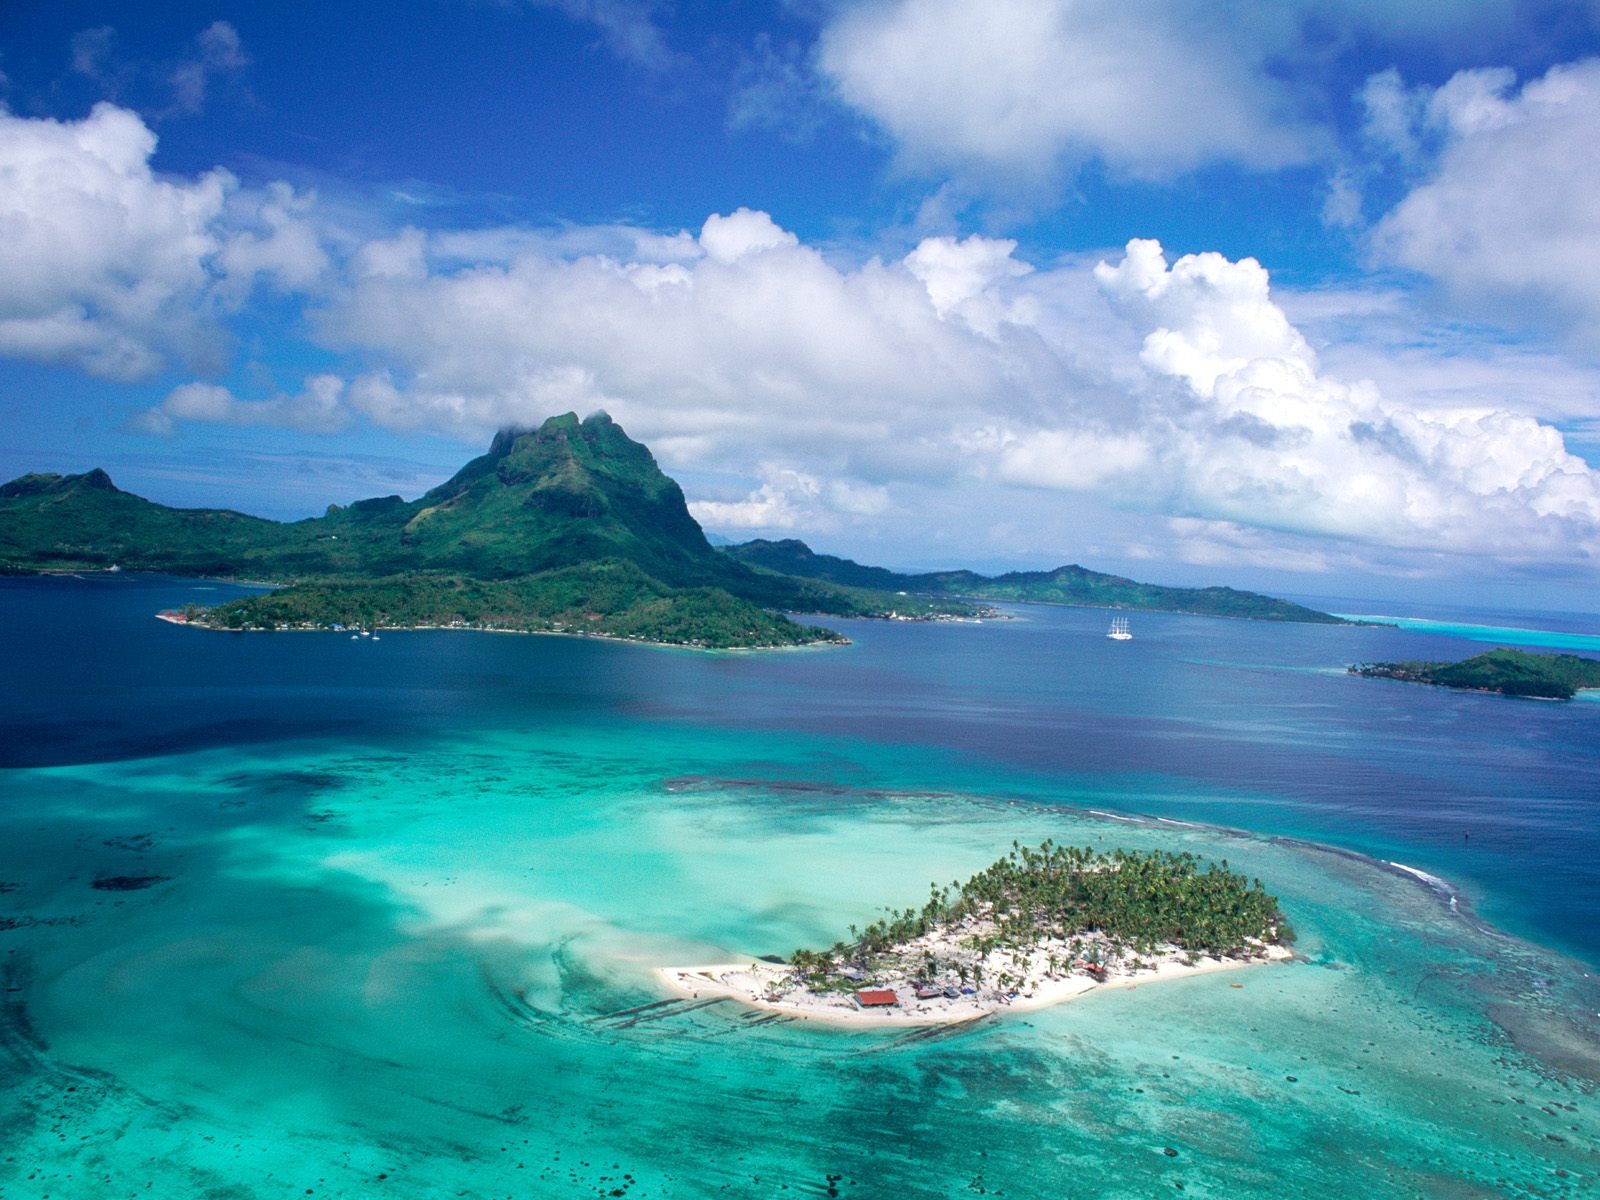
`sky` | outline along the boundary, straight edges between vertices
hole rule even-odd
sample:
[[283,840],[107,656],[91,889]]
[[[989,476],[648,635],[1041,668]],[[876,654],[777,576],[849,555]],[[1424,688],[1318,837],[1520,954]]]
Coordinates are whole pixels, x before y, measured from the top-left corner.
[[0,28],[0,476],[105,467],[121,487],[170,505],[223,506],[289,520],[373,494],[420,495],[485,447],[496,428],[604,409],[653,450],[707,530],[730,538],[800,537],[817,549],[896,568],[1043,568],[1070,562],[1167,584],[1224,583],[1287,594],[1600,612],[1600,0],[787,0],[416,0],[410,4],[5,0]]

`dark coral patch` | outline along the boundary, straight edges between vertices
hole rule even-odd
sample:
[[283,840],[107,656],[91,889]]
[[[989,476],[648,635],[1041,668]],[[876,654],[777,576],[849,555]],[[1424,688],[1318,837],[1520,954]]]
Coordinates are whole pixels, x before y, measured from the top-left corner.
[[162,882],[168,881],[171,877],[159,875],[120,875],[97,878],[90,884],[95,889],[109,891],[128,891],[141,890]]

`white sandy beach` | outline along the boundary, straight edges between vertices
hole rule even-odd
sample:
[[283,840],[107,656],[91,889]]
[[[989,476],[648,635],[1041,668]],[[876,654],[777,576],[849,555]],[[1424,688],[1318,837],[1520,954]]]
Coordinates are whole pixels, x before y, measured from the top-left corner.
[[[793,1017],[856,1026],[951,1024],[995,1013],[1033,1010],[1057,1004],[1099,989],[1126,988],[1290,959],[1292,952],[1278,945],[1262,946],[1252,958],[1199,957],[1192,964],[1184,952],[1173,947],[1143,958],[1137,967],[1128,962],[1108,967],[1103,983],[1081,969],[1050,968],[1051,957],[1061,958],[1064,947],[1046,942],[1025,955],[995,950],[985,960],[991,979],[1004,970],[1022,981],[1013,987],[982,986],[964,994],[917,999],[915,982],[903,968],[891,967],[864,974],[859,988],[892,990],[897,1000],[891,1005],[864,1007],[856,1000],[856,989],[812,991],[790,966],[755,960],[655,969],[655,975],[669,991],[685,998],[725,996],[745,1004]],[[927,946],[922,938],[899,957],[901,962],[912,962]],[[955,940],[949,933],[929,935],[930,943],[949,950]]]

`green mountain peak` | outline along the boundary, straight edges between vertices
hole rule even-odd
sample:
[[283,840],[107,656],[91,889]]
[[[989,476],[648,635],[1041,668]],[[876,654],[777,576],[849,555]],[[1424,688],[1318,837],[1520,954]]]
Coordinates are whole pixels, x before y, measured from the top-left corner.
[[118,490],[102,469],[79,475],[29,474],[0,487],[5,519],[0,525],[0,565],[16,569],[117,564],[159,570],[292,578],[430,570],[496,580],[606,559],[628,560],[671,587],[749,582],[749,570],[715,552],[690,514],[680,488],[662,472],[648,449],[628,436],[611,417],[601,411],[581,420],[574,412],[553,417],[534,429],[509,427],[496,434],[487,452],[471,460],[447,481],[414,501],[388,495],[329,507],[323,516],[285,524],[218,510],[168,508]]
[[491,576],[513,574],[611,557],[632,560],[659,579],[678,586],[718,582],[728,578],[730,564],[714,552],[688,510],[681,488],[663,473],[648,449],[631,438],[603,411],[580,421],[573,412],[549,419],[536,429],[502,428],[487,451],[407,508],[402,542],[422,565],[467,570]]

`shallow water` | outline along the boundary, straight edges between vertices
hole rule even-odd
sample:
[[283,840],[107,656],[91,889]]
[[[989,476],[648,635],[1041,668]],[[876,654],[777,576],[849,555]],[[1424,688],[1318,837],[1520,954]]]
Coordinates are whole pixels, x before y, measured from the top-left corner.
[[[1104,613],[1035,609],[987,626],[852,625],[849,650],[712,656],[546,638],[394,633],[375,645],[318,635],[215,635],[151,622],[195,583],[137,580],[0,581],[8,663],[1,832],[0,1195],[900,1196],[1090,1194],[1469,1196],[1588,1194],[1597,1176],[1597,887],[1593,848],[1598,708],[1503,701],[1343,676],[1339,668],[1427,635],[1143,616],[1129,645],[1106,642]],[[1264,879],[1298,928],[1305,961],[1122,991],[927,1038],[758,1020],[731,1004],[656,1006],[649,967],[817,945],[1031,840],[1197,850]],[[1408,863],[1449,881],[1445,893],[1356,852]]]
[[1524,646],[1547,650],[1586,651],[1592,654],[1600,650],[1600,633],[1531,628],[1515,625],[1494,625],[1426,618],[1340,613],[1349,620],[1391,624],[1398,629],[1439,634],[1503,646]]

